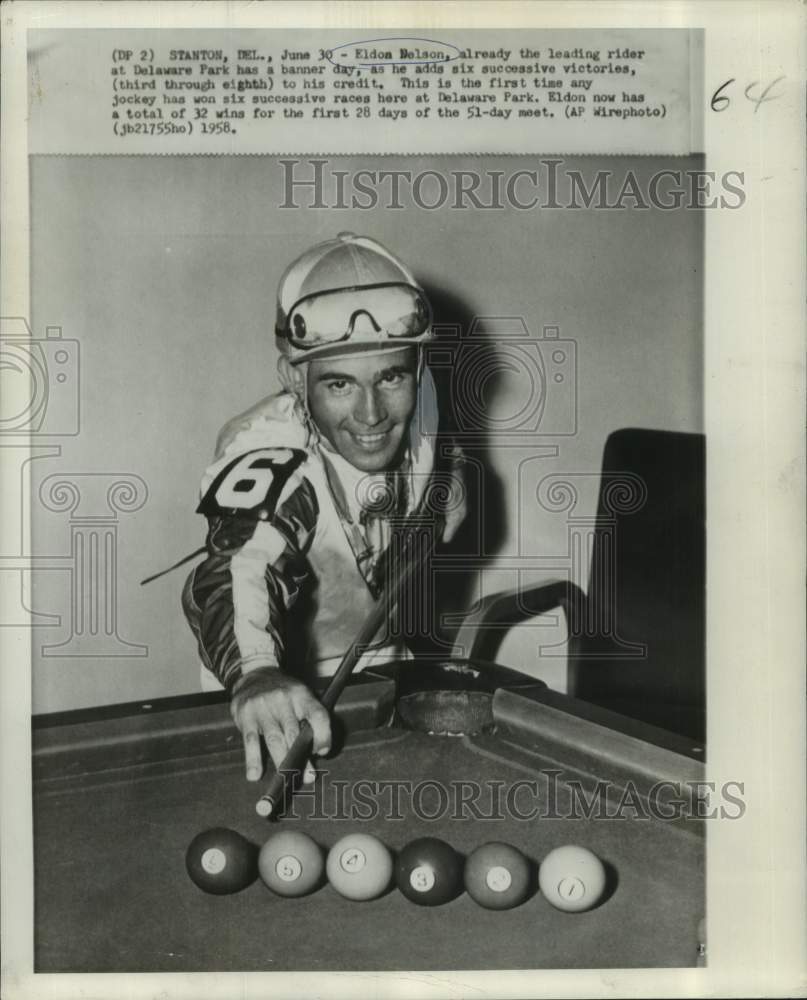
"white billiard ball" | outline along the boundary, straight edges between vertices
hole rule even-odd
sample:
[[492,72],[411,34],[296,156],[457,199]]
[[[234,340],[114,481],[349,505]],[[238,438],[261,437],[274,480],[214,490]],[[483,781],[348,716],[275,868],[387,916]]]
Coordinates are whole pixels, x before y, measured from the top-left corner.
[[602,898],[605,889],[606,877],[605,869],[599,858],[587,848],[574,845],[567,845],[553,849],[543,860],[539,868],[539,888],[549,903],[558,909],[569,912],[579,912],[590,909]]

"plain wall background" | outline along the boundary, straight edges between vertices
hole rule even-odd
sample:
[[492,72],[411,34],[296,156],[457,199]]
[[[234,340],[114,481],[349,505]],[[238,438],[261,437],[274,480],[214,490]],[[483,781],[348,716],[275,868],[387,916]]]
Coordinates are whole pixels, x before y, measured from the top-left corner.
[[[35,576],[35,611],[61,615],[63,624],[34,630],[34,711],[48,711],[197,691],[198,667],[194,642],[180,610],[180,593],[187,567],[143,588],[138,582],[204,543],[204,520],[195,513],[198,484],[222,423],[277,387],[273,328],[277,280],[289,261],[313,243],[345,229],[378,238],[409,263],[435,296],[438,322],[466,324],[474,316],[523,316],[532,336],[552,323],[577,344],[578,432],[568,438],[531,437],[485,448],[492,494],[485,505],[493,542],[490,567],[469,584],[473,594],[515,584],[507,556],[541,557],[522,576],[533,581],[550,576],[545,558],[566,553],[566,516],[549,513],[535,502],[534,487],[544,475],[557,472],[590,472],[577,513],[595,513],[601,452],[608,433],[623,426],[702,431],[702,213],[689,210],[432,210],[282,210],[282,172],[274,157],[33,157],[32,162],[32,327],[37,338],[55,324],[81,346],[81,434],[58,440],[61,455],[31,462],[32,498],[45,477],[58,473],[131,473],[146,481],[149,497],[140,510],[118,517],[118,633],[124,640],[147,646],[147,656],[42,657],[41,645],[62,642],[69,633],[69,575],[51,568]],[[529,170],[529,157],[330,158],[333,169]],[[656,169],[702,169],[702,158],[581,158],[563,163],[591,177],[603,167],[647,179]],[[70,548],[69,515],[46,510],[34,499],[32,515],[35,554],[62,555]],[[537,631],[526,629],[507,638],[500,659],[537,670],[562,687],[559,662],[536,667]],[[505,376],[487,400],[492,413],[507,414],[520,385]],[[557,457],[536,458],[538,444],[558,445]],[[540,629],[540,642],[553,642],[553,629]],[[584,589],[588,572],[573,577]]]

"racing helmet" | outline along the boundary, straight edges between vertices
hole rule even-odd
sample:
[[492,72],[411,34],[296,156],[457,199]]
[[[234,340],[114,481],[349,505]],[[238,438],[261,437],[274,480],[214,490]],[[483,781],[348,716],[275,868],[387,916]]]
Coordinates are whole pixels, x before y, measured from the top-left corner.
[[432,312],[424,292],[407,266],[374,239],[344,232],[333,239],[317,244],[292,262],[281,277],[278,290],[276,333],[278,349],[293,364],[329,356],[377,352],[422,344],[432,338]]

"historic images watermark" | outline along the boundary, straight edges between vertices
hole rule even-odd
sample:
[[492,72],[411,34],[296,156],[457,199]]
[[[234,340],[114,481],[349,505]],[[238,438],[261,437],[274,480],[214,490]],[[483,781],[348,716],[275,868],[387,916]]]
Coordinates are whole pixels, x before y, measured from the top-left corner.
[[459,779],[449,781],[363,778],[351,780],[333,778],[323,781],[328,770],[321,770],[316,783],[300,786],[287,806],[288,817],[335,821],[403,821],[414,817],[425,822],[466,821],[498,822],[503,821],[533,822],[537,820],[658,821],[669,822],[742,819],[747,811],[744,782],[731,780],[720,783],[704,780],[661,780],[642,790],[631,780],[621,784],[603,780],[585,782],[556,769],[542,769],[536,778],[526,778],[515,781]]
[[597,170],[593,175],[568,165],[563,158],[519,158],[519,168],[507,169],[343,169],[326,158],[280,159],[284,196],[278,207],[282,209],[371,210],[377,209],[402,210],[413,207],[426,212],[443,209],[484,211],[514,209],[518,211],[551,210],[621,210],[740,209],[746,201],[744,172],[730,169],[719,175],[715,171],[673,168],[660,169],[647,178],[630,168]]
[[48,326],[45,337],[34,336],[25,319],[20,317],[5,317],[0,320],[0,369],[3,375],[3,400],[0,412],[0,432],[5,440],[9,436],[28,435],[38,437],[78,435],[80,428],[79,341],[63,336],[61,326]]
[[[11,517],[20,527],[15,551],[0,552],[0,571],[16,574],[17,583],[12,592],[17,600],[6,605],[0,627],[60,627],[66,633],[60,641],[43,643],[40,650],[43,657],[147,657],[148,645],[128,641],[119,634],[118,580],[119,515],[137,512],[148,500],[148,486],[140,476],[127,472],[79,470],[53,473],[42,480],[35,500],[28,495],[28,464],[34,460],[59,458],[63,453],[59,440],[81,434],[80,344],[77,339],[64,336],[61,326],[48,326],[44,337],[34,335],[24,317],[0,318],[0,371],[4,380],[0,413],[0,448],[9,476],[14,475],[19,488],[8,493],[16,505]],[[70,516],[64,547],[59,551],[23,551],[23,526],[29,522],[32,503],[38,502],[41,510]],[[30,608],[29,575],[60,573],[67,586],[67,617]]]

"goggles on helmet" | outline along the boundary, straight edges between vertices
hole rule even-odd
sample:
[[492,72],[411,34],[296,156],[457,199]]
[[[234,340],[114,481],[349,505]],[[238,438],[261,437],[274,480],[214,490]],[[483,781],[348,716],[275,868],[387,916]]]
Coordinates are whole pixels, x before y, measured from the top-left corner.
[[296,350],[302,352],[316,348],[343,343],[373,343],[389,339],[420,339],[430,328],[432,321],[431,309],[422,291],[414,286],[403,283],[384,283],[373,285],[364,285],[312,293],[299,299],[290,310],[283,326],[276,330],[278,337],[285,339]]

